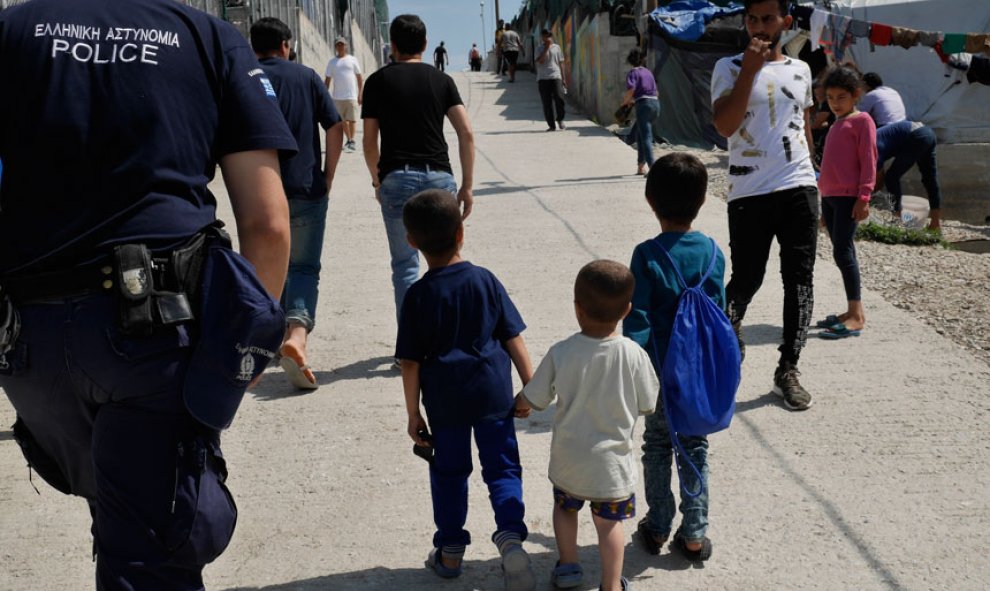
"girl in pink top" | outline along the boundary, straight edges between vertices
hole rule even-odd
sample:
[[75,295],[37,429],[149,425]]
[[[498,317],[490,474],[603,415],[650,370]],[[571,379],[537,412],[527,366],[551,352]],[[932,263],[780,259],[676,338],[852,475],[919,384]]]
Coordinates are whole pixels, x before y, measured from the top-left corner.
[[848,303],[847,312],[837,315],[831,315],[816,324],[825,330],[819,336],[830,339],[859,336],[865,324],[865,315],[861,299],[860,274],[854,241],[857,225],[868,217],[870,196],[875,183],[877,166],[876,128],[871,116],[856,110],[856,105],[862,93],[862,82],[857,72],[845,67],[838,67],[828,72],[824,84],[827,101],[837,119],[830,129],[826,138],[819,179],[819,190],[822,196],[822,209],[825,225],[833,245],[833,257],[842,275]]

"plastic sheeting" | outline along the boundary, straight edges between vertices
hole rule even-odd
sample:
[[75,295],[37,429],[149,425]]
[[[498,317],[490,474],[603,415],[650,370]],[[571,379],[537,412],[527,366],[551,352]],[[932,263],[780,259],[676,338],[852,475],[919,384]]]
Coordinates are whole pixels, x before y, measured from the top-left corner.
[[704,35],[707,24],[715,18],[735,15],[743,13],[743,5],[732,3],[725,7],[718,6],[707,0],[679,0],[656,9],[649,15],[654,24],[661,28],[669,35],[681,41],[696,41]]
[[[871,48],[869,43],[861,41],[848,49],[847,54],[862,71],[879,73],[885,84],[899,91],[904,101],[910,119],[924,122],[935,130],[942,143],[989,143],[990,137],[990,87],[967,82],[965,72],[949,71],[933,50],[919,46],[907,50],[896,46]],[[832,4],[833,12],[869,22],[912,28],[917,30],[959,33],[990,31],[990,2],[985,0],[845,0]]]

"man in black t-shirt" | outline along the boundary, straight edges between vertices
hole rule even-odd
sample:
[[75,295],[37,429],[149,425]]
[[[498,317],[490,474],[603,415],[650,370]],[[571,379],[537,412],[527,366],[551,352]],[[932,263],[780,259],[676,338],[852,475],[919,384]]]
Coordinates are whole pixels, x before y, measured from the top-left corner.
[[[390,250],[396,314],[400,311],[406,291],[419,277],[419,254],[407,243],[402,214],[404,203],[419,191],[433,188],[444,189],[457,197],[464,219],[470,214],[473,202],[474,139],[467,113],[454,81],[449,76],[421,62],[426,45],[426,28],[417,15],[399,15],[390,26],[392,53],[396,61],[372,74],[366,81],[362,114],[364,122],[364,154],[385,224]],[[462,177],[459,191],[453,175],[443,132],[444,117],[449,119],[457,134]],[[381,150],[377,143],[381,134]]]
[[[0,92],[0,159],[4,164],[0,214],[0,385],[18,414],[13,432],[32,470],[59,491],[86,499],[93,519],[97,590],[202,591],[202,568],[222,554],[232,536],[238,512],[224,483],[228,472],[220,450],[219,430],[229,425],[246,388],[272,360],[285,326],[277,301],[285,279],[289,250],[288,208],[278,175],[278,150],[294,152],[297,146],[276,105],[274,90],[242,35],[231,25],[173,0],[34,0],[0,12],[0,79],[11,92]],[[227,247],[216,226],[216,201],[208,188],[219,162],[232,204],[244,261]],[[21,331],[4,331],[13,308],[19,313]],[[31,581],[36,588],[55,588],[50,582]],[[4,563],[4,571],[16,571],[21,565]]]
[[[342,150],[343,124],[325,84],[311,68],[287,61],[292,30],[277,18],[267,17],[259,20],[251,26],[251,43],[265,72],[273,84],[281,110],[299,146],[297,155],[283,157],[280,162],[283,186],[289,202],[292,245],[282,305],[286,315],[287,327],[284,342],[280,350],[282,367],[293,385],[303,389],[317,389],[316,378],[307,362],[306,347],[308,335],[315,326],[322,253],[328,206],[328,195]],[[326,162],[321,161],[321,128],[326,129]]]

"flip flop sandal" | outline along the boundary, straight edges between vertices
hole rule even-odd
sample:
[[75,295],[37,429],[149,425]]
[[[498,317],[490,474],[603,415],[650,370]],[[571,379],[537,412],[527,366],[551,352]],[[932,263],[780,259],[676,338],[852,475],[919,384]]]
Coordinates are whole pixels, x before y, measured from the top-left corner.
[[713,548],[710,539],[706,537],[701,539],[702,547],[697,550],[690,550],[686,544],[687,540],[679,534],[676,534],[672,543],[671,547],[681,553],[684,557],[693,562],[707,561],[711,556]]
[[659,555],[663,546],[667,540],[667,536],[663,536],[658,540],[657,538],[649,528],[645,519],[642,519],[637,526],[637,532],[644,545],[647,552],[653,555]]
[[580,586],[583,580],[583,570],[580,564],[572,563],[561,564],[558,560],[551,576],[551,583],[558,588],[565,589]]
[[815,326],[822,329],[827,329],[831,328],[835,325],[841,323],[841,321],[837,315],[831,314],[833,315],[828,315],[825,319],[818,321]]
[[831,340],[836,340],[851,337],[859,337],[862,331],[858,329],[852,330],[848,329],[845,325],[840,323],[835,325],[820,333],[819,336],[824,339]]
[[458,577],[462,574],[462,565],[455,568],[451,568],[444,565],[441,559],[441,550],[438,548],[433,548],[430,552],[426,561],[425,565],[433,570],[439,577],[450,579]]
[[311,369],[308,365],[301,366],[292,358],[283,356],[279,364],[286,374],[291,384],[299,389],[314,390],[318,388],[318,384],[310,381],[306,376],[305,371]]

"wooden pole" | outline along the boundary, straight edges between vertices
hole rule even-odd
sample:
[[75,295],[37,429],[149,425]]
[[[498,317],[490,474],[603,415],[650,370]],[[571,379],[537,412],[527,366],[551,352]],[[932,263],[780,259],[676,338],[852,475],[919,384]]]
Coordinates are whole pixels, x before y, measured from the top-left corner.
[[501,20],[500,15],[500,9],[499,0],[494,0],[495,12],[495,20],[496,24]]

